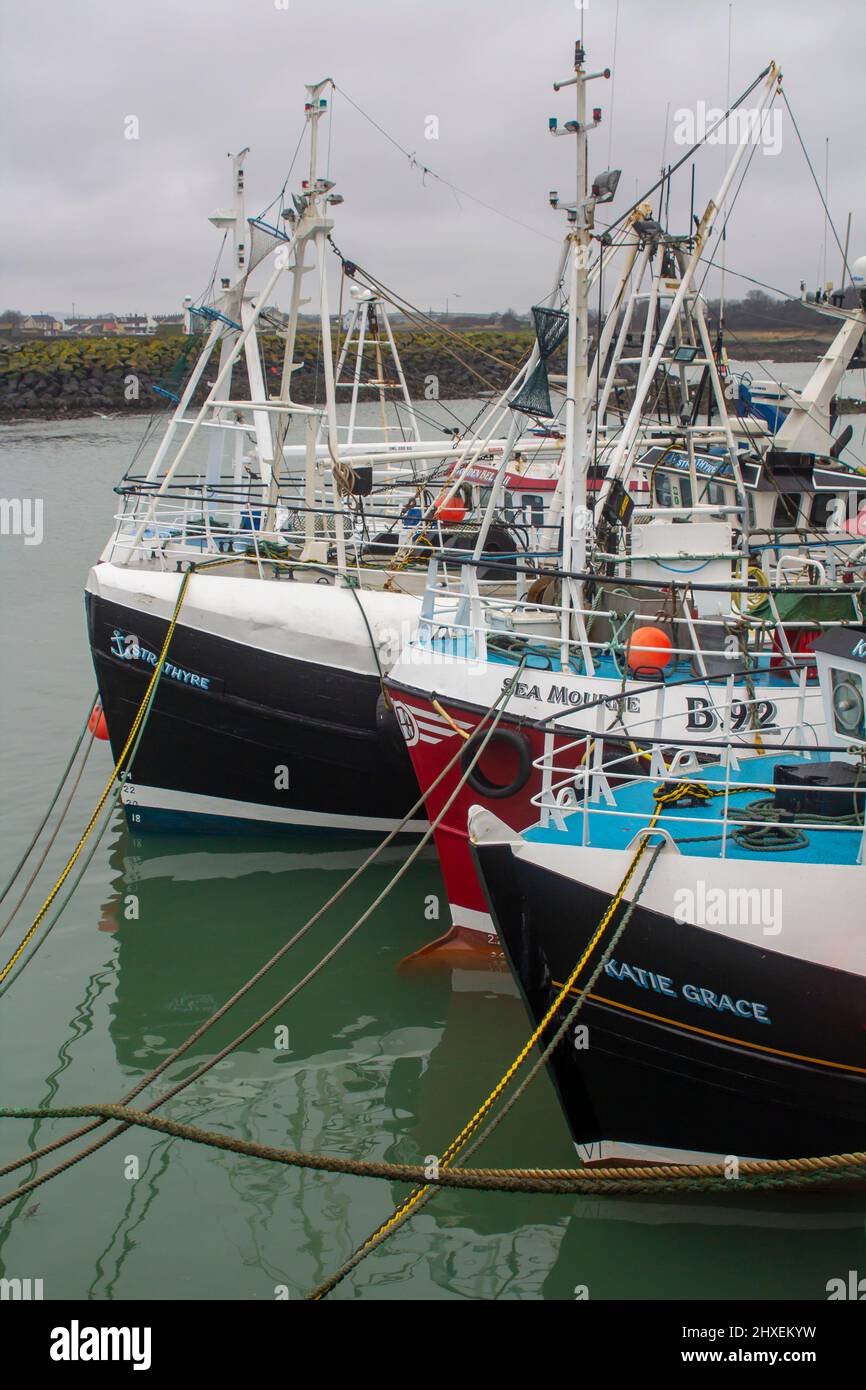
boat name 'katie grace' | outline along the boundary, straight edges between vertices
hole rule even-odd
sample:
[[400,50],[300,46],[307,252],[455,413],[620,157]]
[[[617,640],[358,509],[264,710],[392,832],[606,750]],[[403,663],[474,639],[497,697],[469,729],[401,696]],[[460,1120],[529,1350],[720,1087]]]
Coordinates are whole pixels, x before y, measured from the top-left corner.
[[612,959],[605,964],[605,974],[620,981],[628,980],[643,989],[651,990],[671,998],[682,998],[690,1003],[719,1012],[726,1012],[738,1017],[768,1024],[772,1022],[768,1014],[766,1004],[745,999],[735,999],[729,994],[719,994],[707,988],[688,983],[678,989],[670,978],[642,968]]
[[[141,645],[138,636],[115,629],[112,633],[111,644],[112,655],[122,660],[138,662],[156,668],[159,659],[158,654]],[[224,683],[210,676],[205,676],[191,671],[166,660],[163,666],[163,675],[176,682],[206,692],[222,689]]]

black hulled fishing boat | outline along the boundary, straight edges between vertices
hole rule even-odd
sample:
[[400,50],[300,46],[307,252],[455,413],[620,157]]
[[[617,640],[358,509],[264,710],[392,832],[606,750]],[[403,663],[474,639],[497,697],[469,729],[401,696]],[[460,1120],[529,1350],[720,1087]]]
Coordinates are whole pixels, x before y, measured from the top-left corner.
[[814,645],[827,723],[781,748],[665,739],[664,711],[640,739],[606,747],[578,776],[550,766],[536,824],[519,836],[481,807],[469,816],[473,849],[500,938],[534,1026],[548,1018],[547,1041],[580,999],[582,1004],[548,1061],[578,1153],[586,1162],[786,1158],[862,1151],[866,1145],[866,868],[864,864],[864,802],[866,798],[866,627],[830,631]]

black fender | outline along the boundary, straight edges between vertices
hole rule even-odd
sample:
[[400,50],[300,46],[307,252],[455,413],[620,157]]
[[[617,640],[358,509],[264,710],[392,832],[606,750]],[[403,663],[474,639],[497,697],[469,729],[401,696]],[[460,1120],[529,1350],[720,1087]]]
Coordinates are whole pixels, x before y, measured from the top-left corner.
[[[513,730],[497,728],[493,733],[486,746],[490,748],[498,741],[506,744],[518,754],[518,769],[510,784],[500,785],[492,782],[482,773],[478,764],[467,774],[467,784],[480,795],[493,800],[506,799],[520,792],[529,780],[531,765],[531,750],[529,741],[525,734]],[[479,727],[465,743],[460,760],[461,769],[465,776],[469,764],[487,734],[486,730]]]

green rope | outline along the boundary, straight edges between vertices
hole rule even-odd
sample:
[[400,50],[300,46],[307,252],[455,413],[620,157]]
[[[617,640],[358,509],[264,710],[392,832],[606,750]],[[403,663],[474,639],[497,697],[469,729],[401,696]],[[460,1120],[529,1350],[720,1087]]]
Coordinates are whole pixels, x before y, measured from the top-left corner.
[[[729,808],[729,819],[749,822],[731,831],[731,838],[739,846],[752,852],[794,852],[805,848],[810,844],[808,835],[800,828],[786,824],[793,816],[779,807],[774,797],[762,797],[742,807]],[[826,815],[814,812],[798,812],[796,819],[815,826],[817,830],[845,826],[857,826],[863,823],[863,815],[855,810],[846,815]]]
[[820,1183],[866,1179],[866,1152],[800,1159],[751,1161],[740,1164],[741,1177],[734,1179],[727,1175],[724,1164],[689,1165],[680,1177],[676,1165],[652,1165],[636,1170],[610,1168],[594,1169],[486,1169],[443,1167],[434,1181],[425,1166],[353,1159],[266,1145],[173,1120],[122,1105],[94,1104],[74,1106],[0,1109],[0,1119],[49,1119],[94,1117],[149,1129],[194,1143],[292,1167],[399,1182],[484,1191],[570,1195],[581,1194],[658,1194],[669,1192],[722,1192],[810,1187]]

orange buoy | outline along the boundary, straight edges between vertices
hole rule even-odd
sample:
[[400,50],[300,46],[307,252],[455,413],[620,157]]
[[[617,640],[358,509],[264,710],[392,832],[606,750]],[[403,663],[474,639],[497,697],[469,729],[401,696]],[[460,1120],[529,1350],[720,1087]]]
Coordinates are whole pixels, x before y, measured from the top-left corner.
[[463,521],[466,515],[466,507],[460,496],[457,494],[448,501],[437,501],[435,508],[435,515],[440,522],[451,524],[457,524]]
[[93,734],[95,738],[102,740],[108,740],[109,735],[105,716],[100,701],[97,700],[90,715],[88,722],[88,730]]
[[673,650],[671,641],[667,634],[658,627],[647,625],[635,629],[628,644],[627,655],[629,669],[633,672],[642,669],[656,671],[664,670],[670,662]]

